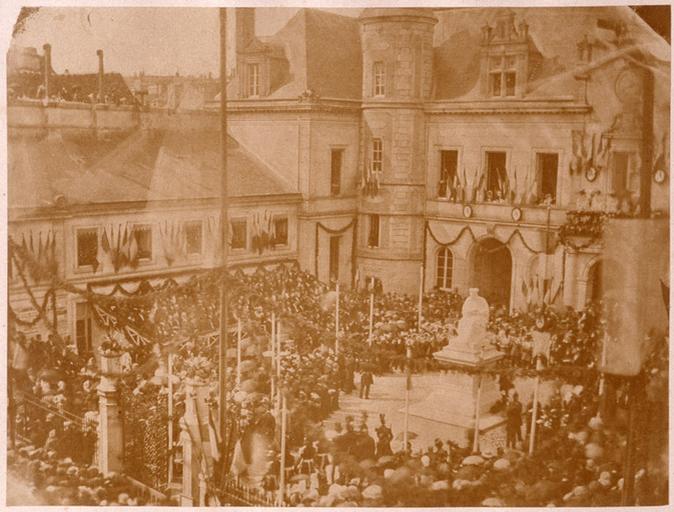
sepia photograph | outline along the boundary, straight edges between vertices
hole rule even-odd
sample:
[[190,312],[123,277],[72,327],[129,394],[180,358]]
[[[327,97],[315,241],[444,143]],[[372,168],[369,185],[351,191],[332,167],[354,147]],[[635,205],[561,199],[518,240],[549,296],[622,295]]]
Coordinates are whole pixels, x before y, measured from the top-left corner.
[[671,5],[527,6],[430,5],[330,7],[314,1],[301,8],[268,3],[257,6],[21,6],[2,8],[11,14],[2,42],[5,59],[3,222],[3,358],[0,443],[6,506],[57,507],[600,507],[669,505],[669,390]]

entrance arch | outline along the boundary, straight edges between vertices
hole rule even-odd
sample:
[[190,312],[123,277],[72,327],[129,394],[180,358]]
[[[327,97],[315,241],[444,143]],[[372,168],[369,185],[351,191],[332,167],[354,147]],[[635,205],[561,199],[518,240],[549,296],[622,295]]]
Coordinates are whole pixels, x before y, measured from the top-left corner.
[[490,305],[501,305],[509,309],[510,305],[512,270],[512,256],[507,246],[495,238],[487,238],[479,241],[474,245],[471,256],[471,286],[480,289],[479,294],[485,298]]

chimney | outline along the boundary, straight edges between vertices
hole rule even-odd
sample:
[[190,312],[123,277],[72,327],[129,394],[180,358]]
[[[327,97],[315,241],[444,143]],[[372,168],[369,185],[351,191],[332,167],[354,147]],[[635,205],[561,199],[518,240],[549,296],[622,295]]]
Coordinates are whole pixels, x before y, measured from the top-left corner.
[[235,8],[235,30],[236,38],[235,45],[237,54],[247,48],[255,37],[255,8]]
[[97,53],[98,59],[98,103],[103,103],[104,101],[103,87],[104,83],[104,58],[102,49],[98,49],[96,53]]
[[45,97],[48,101],[49,95],[49,81],[51,70],[51,45],[47,43],[43,45],[44,55],[44,81]]

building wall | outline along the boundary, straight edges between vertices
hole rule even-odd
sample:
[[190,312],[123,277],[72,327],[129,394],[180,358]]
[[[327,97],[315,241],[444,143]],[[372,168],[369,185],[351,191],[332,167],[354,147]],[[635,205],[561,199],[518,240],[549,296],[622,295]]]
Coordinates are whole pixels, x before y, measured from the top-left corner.
[[[387,290],[414,293],[418,288],[422,253],[425,174],[425,124],[422,104],[430,96],[433,77],[432,41],[435,18],[422,10],[374,10],[361,16],[361,33],[363,53],[363,128],[361,133],[362,171],[367,173],[373,162],[373,140],[381,139],[383,156],[377,197],[361,197],[359,212],[361,220],[359,238],[358,263],[361,275],[381,279]],[[379,215],[380,221],[378,247],[368,247],[368,214]],[[375,66],[383,68],[384,95],[375,89]]]

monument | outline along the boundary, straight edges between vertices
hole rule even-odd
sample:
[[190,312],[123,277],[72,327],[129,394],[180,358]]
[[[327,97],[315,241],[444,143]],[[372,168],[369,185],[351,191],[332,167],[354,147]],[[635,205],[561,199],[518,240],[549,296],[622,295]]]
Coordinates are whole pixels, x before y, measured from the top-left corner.
[[462,315],[457,327],[456,336],[450,331],[447,344],[441,351],[434,353],[434,358],[450,370],[442,376],[438,388],[421,402],[410,406],[410,414],[447,424],[447,438],[462,446],[472,445],[476,419],[479,426],[479,446],[482,451],[495,451],[496,446],[504,445],[504,417],[488,412],[500,397],[499,389],[495,377],[479,373],[480,369],[486,369],[505,356],[490,343],[490,333],[486,332],[489,318],[489,307],[486,300],[478,294],[478,289],[471,288],[462,308]]

